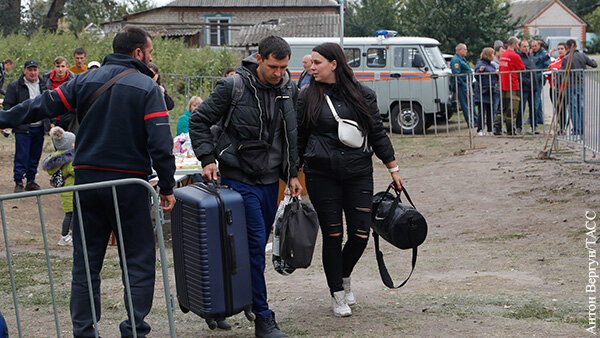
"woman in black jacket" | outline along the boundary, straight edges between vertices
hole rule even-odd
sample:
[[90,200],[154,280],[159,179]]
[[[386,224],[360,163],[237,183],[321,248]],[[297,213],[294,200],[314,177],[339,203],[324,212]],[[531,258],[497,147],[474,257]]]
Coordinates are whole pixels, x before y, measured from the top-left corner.
[[[393,147],[385,132],[377,106],[375,93],[370,89],[357,82],[340,46],[334,43],[325,43],[313,48],[311,69],[313,73],[309,86],[302,91],[298,100],[298,141],[301,166],[303,162],[309,196],[317,211],[323,237],[323,264],[332,299],[333,311],[336,316],[351,316],[350,305],[354,305],[356,301],[350,287],[350,274],[367,245],[371,219],[371,210],[373,190],[373,177],[372,156],[374,152],[385,164],[392,176],[393,181],[399,185],[401,180],[395,160]],[[327,95],[331,100],[339,118],[355,120],[365,138],[362,146],[355,148],[344,145],[338,138],[338,123],[334,117],[326,100]],[[343,230],[342,223],[342,209],[346,218],[347,241],[342,249]]]

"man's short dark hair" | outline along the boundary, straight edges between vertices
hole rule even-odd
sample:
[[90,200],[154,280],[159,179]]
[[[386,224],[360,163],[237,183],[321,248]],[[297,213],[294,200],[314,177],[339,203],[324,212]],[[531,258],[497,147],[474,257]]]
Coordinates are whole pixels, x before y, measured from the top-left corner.
[[494,47],[494,50],[496,53],[500,51],[501,48],[505,48],[504,47],[503,45],[498,45]]
[[73,56],[78,55],[82,55],[80,54],[87,55],[85,49],[80,47],[74,50]]
[[559,46],[563,46],[566,50],[567,48],[567,44],[564,42],[560,42],[557,44],[557,48]]
[[14,65],[14,61],[12,59],[8,58],[4,61],[4,64],[9,64]]
[[113,52],[117,54],[131,55],[136,48],[143,48],[147,43],[148,39],[152,40],[152,36],[145,30],[141,28],[132,26],[126,26],[123,30],[116,34],[113,40]]
[[268,59],[272,53],[275,59],[281,60],[287,57],[291,57],[291,49],[289,45],[285,40],[280,37],[270,35],[264,38],[259,42],[258,47],[258,54],[260,54],[263,59]]
[[575,40],[573,39],[568,39],[566,42],[566,44],[568,48],[569,49],[570,49],[577,46],[577,44]]

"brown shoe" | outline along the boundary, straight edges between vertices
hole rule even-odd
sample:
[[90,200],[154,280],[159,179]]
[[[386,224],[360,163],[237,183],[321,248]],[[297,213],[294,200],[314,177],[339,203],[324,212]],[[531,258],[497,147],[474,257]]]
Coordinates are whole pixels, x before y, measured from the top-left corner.
[[26,186],[25,187],[25,191],[30,191],[41,190],[41,187],[35,182],[28,182]]
[[19,193],[24,191],[24,187],[22,183],[16,183],[14,190],[14,193]]

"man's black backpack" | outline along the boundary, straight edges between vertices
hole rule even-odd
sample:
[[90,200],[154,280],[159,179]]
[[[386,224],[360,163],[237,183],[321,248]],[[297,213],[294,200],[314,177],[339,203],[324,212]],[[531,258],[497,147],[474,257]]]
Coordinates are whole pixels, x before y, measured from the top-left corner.
[[[389,192],[393,185],[390,185],[386,191],[375,194],[373,198],[372,219],[373,239],[374,239],[377,262],[382,280],[385,285],[390,288],[399,288],[406,284],[415,268],[417,257],[417,247],[424,242],[427,235],[427,224],[425,218],[416,209],[405,188],[402,185],[399,190],[394,186],[395,195]],[[412,249],[412,269],[409,275],[403,283],[396,287],[395,286],[388,272],[383,259],[383,255],[379,248],[379,238],[380,236],[393,245],[401,249]],[[401,203],[401,194],[403,191],[410,205]]]

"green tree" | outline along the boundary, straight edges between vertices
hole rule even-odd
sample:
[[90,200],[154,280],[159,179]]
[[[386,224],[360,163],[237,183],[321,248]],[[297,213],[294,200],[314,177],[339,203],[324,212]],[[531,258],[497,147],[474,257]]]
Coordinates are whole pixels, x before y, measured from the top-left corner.
[[594,11],[585,16],[585,20],[588,24],[587,31],[592,32],[599,34],[600,34],[600,7],[597,7]]
[[399,21],[399,14],[402,1],[396,0],[361,0],[354,2],[348,2],[345,20],[345,36],[373,36],[378,29],[386,29],[397,30]]
[[499,39],[505,41],[508,37],[508,32],[514,30],[515,26],[510,16],[508,0],[407,0],[401,11],[401,34],[409,36],[423,36],[437,39],[441,44],[442,51],[453,54],[457,43],[465,43],[469,49],[468,59],[475,61],[484,47],[491,47],[494,41]]
[[20,29],[21,4],[21,0],[2,0],[0,3],[0,30],[4,36],[15,32]]
[[579,16],[583,18],[595,10],[599,5],[598,0],[562,0],[563,3],[572,10]]

